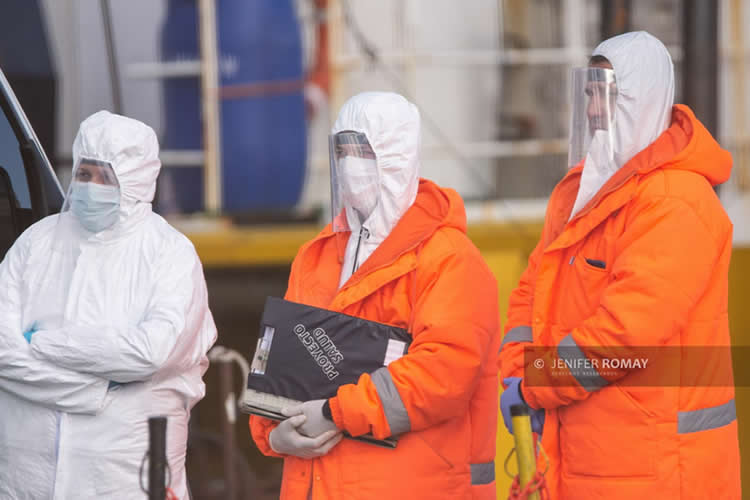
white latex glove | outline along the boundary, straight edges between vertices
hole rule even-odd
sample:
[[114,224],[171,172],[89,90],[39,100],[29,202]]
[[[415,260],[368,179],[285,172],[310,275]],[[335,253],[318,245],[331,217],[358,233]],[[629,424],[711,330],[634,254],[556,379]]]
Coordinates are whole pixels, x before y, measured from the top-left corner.
[[322,456],[328,453],[343,437],[340,431],[328,431],[314,438],[307,437],[301,434],[297,428],[303,424],[306,419],[305,415],[297,415],[283,421],[275,428],[271,432],[269,436],[269,444],[273,451],[279,454],[286,455],[291,455],[302,458],[310,459]]
[[324,417],[322,409],[326,399],[319,399],[302,403],[302,404],[282,409],[282,414],[289,417],[297,415],[305,415],[306,421],[297,429],[304,435],[310,437],[316,437],[328,431],[334,430],[339,431],[334,422]]

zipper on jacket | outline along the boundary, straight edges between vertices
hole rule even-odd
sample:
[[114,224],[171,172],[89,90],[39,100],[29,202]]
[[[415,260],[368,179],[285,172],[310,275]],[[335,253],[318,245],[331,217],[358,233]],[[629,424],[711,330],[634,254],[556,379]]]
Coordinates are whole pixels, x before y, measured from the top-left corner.
[[358,263],[358,256],[363,235],[365,239],[369,239],[369,231],[363,226],[359,230],[359,235],[354,257],[351,275],[355,273],[358,267],[357,261]]

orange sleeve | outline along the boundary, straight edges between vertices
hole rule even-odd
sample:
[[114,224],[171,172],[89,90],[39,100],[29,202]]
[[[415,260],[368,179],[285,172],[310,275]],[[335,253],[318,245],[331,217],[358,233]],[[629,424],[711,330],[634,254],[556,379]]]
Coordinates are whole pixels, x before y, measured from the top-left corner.
[[251,414],[249,421],[249,426],[253,440],[254,440],[260,452],[268,456],[283,457],[283,455],[278,454],[272,450],[269,441],[270,432],[278,425],[278,422]]

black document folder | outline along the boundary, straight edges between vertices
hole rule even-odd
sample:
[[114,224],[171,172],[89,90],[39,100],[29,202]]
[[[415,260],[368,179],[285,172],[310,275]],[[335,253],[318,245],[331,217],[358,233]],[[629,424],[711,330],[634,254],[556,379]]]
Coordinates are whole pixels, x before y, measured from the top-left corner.
[[[243,411],[278,420],[286,418],[281,413],[281,408],[300,402],[333,397],[341,384],[356,383],[362,373],[371,373],[397,359],[407,352],[412,337],[406,330],[388,325],[324,309],[268,296],[265,305],[259,338],[247,383],[247,388],[241,407]],[[388,447],[396,447],[396,438],[378,440],[371,436],[358,436],[356,439]]]

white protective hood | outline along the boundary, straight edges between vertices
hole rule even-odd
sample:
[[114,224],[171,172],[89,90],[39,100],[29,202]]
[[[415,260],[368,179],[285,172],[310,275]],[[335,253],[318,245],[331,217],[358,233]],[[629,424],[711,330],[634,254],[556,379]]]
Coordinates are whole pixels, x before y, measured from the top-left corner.
[[[121,233],[135,224],[150,211],[156,188],[156,180],[160,172],[159,145],[156,135],[152,128],[139,121],[103,110],[92,115],[82,122],[72,148],[74,165],[78,165],[82,157],[107,162],[113,167],[119,183],[121,195],[119,228],[113,228],[114,232]],[[70,189],[63,211],[69,206]]]
[[[617,90],[614,119],[613,151],[614,165],[595,159],[608,156],[591,150],[585,161],[578,194],[570,218],[574,217],[598,192],[614,173],[638,153],[655,141],[670,126],[672,109],[674,102],[674,71],[671,56],[661,41],[645,31],[627,33],[605,40],[594,49],[592,56],[599,55],[606,57],[614,68]],[[593,148],[598,144],[592,141]]]
[[[341,287],[359,266],[367,259],[389,234],[416,198],[419,181],[419,153],[421,137],[419,112],[416,106],[398,94],[387,92],[365,92],[352,97],[344,104],[332,129],[332,134],[344,131],[360,132],[366,136],[376,156],[378,173],[378,183],[372,187],[378,191],[378,202],[373,212],[363,224],[347,210],[347,218],[351,234],[346,248],[340,283]],[[360,227],[366,229],[360,242]]]

